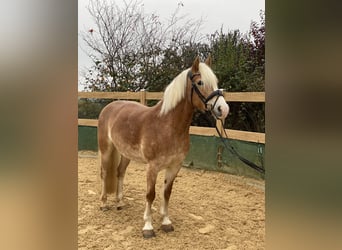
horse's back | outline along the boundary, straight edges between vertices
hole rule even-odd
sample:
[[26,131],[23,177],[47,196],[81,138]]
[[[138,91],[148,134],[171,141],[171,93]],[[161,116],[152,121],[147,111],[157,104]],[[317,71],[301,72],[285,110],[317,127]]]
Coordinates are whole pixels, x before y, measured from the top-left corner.
[[114,145],[117,150],[129,159],[136,158],[132,155],[136,155],[140,160],[140,146],[142,129],[146,124],[151,122],[150,117],[153,112],[153,109],[133,101],[114,101],[106,106],[100,113],[98,121],[98,141],[100,150],[106,150],[109,144]]
[[146,113],[147,109],[149,108],[137,102],[131,101],[115,101],[111,103],[104,107],[99,116],[98,123],[99,121],[99,126],[110,123],[114,123],[121,120],[126,120],[133,117],[133,116],[137,116]]
[[103,108],[99,116],[99,120],[102,119],[106,119],[110,117],[110,115],[115,115],[120,112],[119,111],[123,110],[130,111],[134,110],[138,110],[143,111],[141,110],[146,110],[147,107],[137,102],[131,101],[113,101]]

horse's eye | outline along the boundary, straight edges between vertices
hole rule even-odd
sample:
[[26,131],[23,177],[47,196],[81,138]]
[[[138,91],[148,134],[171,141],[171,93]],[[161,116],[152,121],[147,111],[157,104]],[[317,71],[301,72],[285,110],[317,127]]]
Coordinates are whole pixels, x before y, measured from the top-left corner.
[[201,80],[196,84],[200,85],[203,85],[203,82]]

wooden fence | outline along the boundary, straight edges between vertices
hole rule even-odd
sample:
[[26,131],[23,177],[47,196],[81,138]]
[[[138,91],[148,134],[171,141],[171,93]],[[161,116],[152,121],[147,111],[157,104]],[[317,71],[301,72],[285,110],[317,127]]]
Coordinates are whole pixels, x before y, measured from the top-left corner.
[[[81,98],[111,99],[136,100],[139,100],[142,104],[146,105],[147,100],[159,100],[163,97],[163,92],[153,92],[142,91],[138,92],[78,92],[78,97]],[[265,102],[265,92],[234,92],[232,93],[224,93],[224,97],[226,101],[233,102]],[[231,140],[232,139],[261,143],[265,143],[265,133],[261,133],[226,129],[225,130]],[[208,136],[218,136],[215,128],[192,126],[190,128],[190,134]],[[78,125],[83,126],[97,126],[97,120],[93,119],[78,119]],[[222,130],[223,129],[218,122],[219,129]]]

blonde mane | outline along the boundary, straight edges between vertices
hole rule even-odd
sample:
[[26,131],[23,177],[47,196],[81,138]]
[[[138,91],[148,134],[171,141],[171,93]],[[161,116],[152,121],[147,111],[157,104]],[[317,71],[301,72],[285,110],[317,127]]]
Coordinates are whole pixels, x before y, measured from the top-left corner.
[[[188,71],[192,69],[190,68],[185,70],[175,77],[173,81],[167,86],[164,92],[160,114],[161,115],[167,114],[170,111],[184,98],[186,90],[187,76]],[[204,63],[199,63],[199,71],[201,75],[201,78],[204,84],[202,88],[209,88],[213,90],[213,91],[217,89],[217,82],[218,82],[217,78],[209,66]]]

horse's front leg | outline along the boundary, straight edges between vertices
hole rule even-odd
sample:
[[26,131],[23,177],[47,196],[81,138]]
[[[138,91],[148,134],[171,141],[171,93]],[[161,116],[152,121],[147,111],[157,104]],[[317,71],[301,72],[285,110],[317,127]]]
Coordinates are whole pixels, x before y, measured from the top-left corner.
[[155,235],[152,224],[152,204],[155,198],[155,186],[158,172],[150,165],[149,165],[147,169],[147,175],[146,173],[147,183],[146,204],[146,206],[144,214],[144,218],[145,224],[143,228],[143,236],[144,238],[148,238],[155,237]]
[[162,225],[161,227],[164,232],[169,232],[174,231],[174,226],[173,228],[172,223],[169,218],[168,210],[168,206],[171,193],[174,180],[176,177],[178,172],[179,172],[181,165],[178,166],[170,167],[166,169],[165,174],[162,204],[160,210],[160,212],[163,217]]

